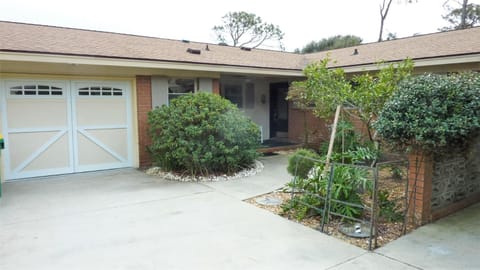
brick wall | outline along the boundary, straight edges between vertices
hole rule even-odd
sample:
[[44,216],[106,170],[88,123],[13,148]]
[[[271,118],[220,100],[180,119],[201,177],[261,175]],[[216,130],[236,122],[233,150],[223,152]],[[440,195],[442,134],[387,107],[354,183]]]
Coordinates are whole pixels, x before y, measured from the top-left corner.
[[220,84],[219,79],[212,79],[212,93],[219,95],[220,95]]
[[[317,147],[321,143],[330,139],[330,130],[329,125],[333,124],[333,118],[327,121],[314,116],[311,110],[306,111],[307,124],[307,128],[309,135],[309,144]],[[289,118],[288,129],[289,133],[288,136],[290,141],[298,143],[304,143],[304,111],[299,109],[293,108],[294,107],[291,102],[289,105]],[[348,114],[343,112],[342,114],[343,119],[350,121],[358,132],[362,135],[364,139],[368,139],[368,131],[367,127],[359,118],[354,116],[355,112],[351,112]]]
[[147,121],[148,117],[148,113],[152,108],[152,99],[151,80],[151,76],[137,76],[136,79],[137,109],[138,125],[139,147],[139,163],[140,167],[146,167],[151,165],[151,160],[150,156],[147,151],[147,147],[151,142],[150,138],[148,135],[148,125]]
[[[315,117],[312,112],[308,110],[305,115],[307,119],[307,127],[309,138],[309,144],[314,146],[318,146],[322,141],[328,141],[330,136],[330,132],[327,124],[325,120]],[[288,137],[290,141],[298,143],[304,143],[304,111],[299,109],[293,108],[292,103],[289,106],[288,131]]]
[[408,207],[408,213],[410,220],[418,225],[422,225],[431,222],[431,206],[432,186],[433,164],[433,158],[431,154],[427,154],[421,151],[413,151],[409,156],[408,160],[409,164],[408,187],[407,195]]

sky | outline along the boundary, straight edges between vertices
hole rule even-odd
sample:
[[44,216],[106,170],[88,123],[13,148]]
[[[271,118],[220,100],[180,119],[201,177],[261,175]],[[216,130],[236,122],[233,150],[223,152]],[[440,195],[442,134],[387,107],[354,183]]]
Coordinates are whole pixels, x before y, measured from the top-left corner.
[[[297,48],[301,48],[309,42],[336,35],[356,35],[362,38],[364,43],[377,41],[380,22],[379,5],[382,0],[299,0],[292,1],[270,0],[172,0],[168,1],[154,0],[118,0],[114,1],[106,0],[0,0],[0,20],[60,26],[132,34],[174,39],[183,39],[201,42],[218,43],[212,30],[213,26],[220,24],[222,16],[231,11],[244,11],[253,13],[261,17],[264,21],[278,25],[285,34],[283,41],[286,52]],[[402,37],[435,32],[440,28],[449,24],[440,17],[446,13],[443,4],[446,0],[414,0],[412,4],[406,4],[404,0],[394,0],[385,23],[384,37],[390,32]],[[470,0],[470,2],[480,4],[480,0]],[[450,0],[453,6],[456,0]]]

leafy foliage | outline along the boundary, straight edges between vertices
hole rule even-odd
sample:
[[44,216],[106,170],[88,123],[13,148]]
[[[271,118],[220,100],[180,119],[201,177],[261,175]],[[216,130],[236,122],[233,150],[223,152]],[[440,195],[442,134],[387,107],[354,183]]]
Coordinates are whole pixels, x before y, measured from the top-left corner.
[[386,190],[379,190],[378,192],[379,214],[380,218],[381,218],[389,222],[397,222],[402,220],[404,215],[401,211],[399,206],[396,203],[396,202],[390,199],[390,193]]
[[307,79],[303,81],[296,81],[291,84],[287,98],[293,100],[294,102],[299,100],[303,104],[309,104],[312,106],[313,112],[317,117],[327,118],[331,116],[339,104],[343,104],[348,100],[348,95],[351,91],[351,86],[345,76],[343,69],[331,69],[327,67],[331,59],[326,58],[321,61],[310,64],[305,68],[303,72]]
[[394,145],[402,147],[409,146],[417,146],[427,150],[438,150],[447,146],[462,144],[467,141],[468,136],[480,128],[480,73],[465,73],[461,74],[442,75],[428,74],[410,78],[402,82],[390,101],[385,106],[381,112],[378,121],[373,125],[383,138]]
[[317,215],[321,214],[321,210],[319,210],[323,205],[323,200],[315,194],[303,194],[302,196],[296,197],[292,199],[281,205],[282,210],[283,214],[292,214],[296,220],[302,220],[312,215]]
[[443,31],[463,29],[474,27],[480,24],[480,5],[472,3],[468,4],[468,0],[462,0],[462,6],[458,8],[454,8],[448,5],[447,7],[448,13],[441,18],[445,19],[451,25],[440,29],[439,30]]
[[379,64],[379,71],[375,74],[365,73],[355,76],[351,81],[347,80],[343,69],[339,68],[333,69],[327,68],[331,59],[325,58],[322,61],[310,64],[304,69],[305,81],[297,81],[292,83],[287,98],[304,109],[311,108],[316,116],[326,119],[330,118],[338,105],[352,106],[357,108],[361,119],[369,129],[369,136],[373,141],[372,128],[371,124],[373,119],[377,118],[379,112],[383,107],[387,100],[389,100],[396,89],[397,84],[402,80],[410,76],[413,69],[413,60],[407,59],[397,64],[391,64],[387,65]]
[[162,167],[163,169],[195,175],[202,175],[214,173],[233,173],[251,165],[258,156],[256,149],[259,145],[260,132],[257,126],[240,112],[237,107],[225,99],[217,95],[206,93],[198,93],[179,97],[173,100],[170,106],[163,106],[148,113],[148,121],[150,128],[149,133],[152,139],[152,143],[149,148],[155,163]]
[[327,38],[324,38],[318,41],[312,41],[306,45],[301,49],[296,49],[295,52],[304,54],[329,50],[348,47],[357,45],[362,43],[362,38],[354,35],[347,35],[343,36],[341,35],[338,35]]
[[282,41],[284,34],[280,29],[279,26],[269,23],[263,22],[261,18],[255,14],[242,11],[238,12],[230,12],[222,17],[222,24],[212,27],[215,33],[219,42],[223,44],[232,44],[232,46],[248,46],[252,48],[256,48],[268,41],[276,41],[281,49],[283,49]]
[[[359,217],[363,212],[361,195],[361,191],[371,191],[372,187],[372,182],[368,177],[368,173],[365,169],[347,165],[335,164],[330,196],[332,200],[331,207],[331,211],[350,217]],[[324,171],[324,163],[320,161],[311,169],[306,178],[302,178],[298,176],[288,184],[289,187],[303,193],[297,195],[291,200],[283,205],[282,210],[286,213],[293,213],[298,220],[304,219],[308,214],[322,214],[319,210],[324,204],[328,189],[329,174]],[[351,205],[355,204],[359,206]]]
[[399,82],[409,77],[413,69],[413,60],[407,59],[396,65],[392,64],[382,66],[381,62],[379,65],[379,70],[376,74],[364,73],[353,78],[354,85],[353,90],[350,94],[349,99],[354,106],[358,108],[359,115],[363,122],[367,125],[370,139],[373,140],[372,129],[372,121],[378,117],[378,113],[381,111],[385,104],[392,96],[396,89]]
[[[356,132],[354,127],[352,123],[345,120],[340,120],[337,125],[337,131],[335,135],[333,149],[333,153],[341,153],[352,150],[355,150],[357,147],[362,145],[361,140],[361,136]],[[326,156],[329,146],[329,142],[326,141],[320,145],[320,153]]]
[[[340,148],[334,148],[334,152],[332,156],[332,161],[336,162],[333,177],[330,196],[333,200],[331,206],[331,211],[350,217],[359,217],[363,211],[362,207],[356,207],[351,204],[362,205],[361,193],[365,191],[371,191],[372,187],[372,182],[368,177],[368,171],[363,168],[352,166],[352,164],[372,159],[376,159],[378,154],[373,148],[368,146],[361,142],[360,137],[355,133],[351,124],[347,122],[340,122],[340,127],[352,131],[348,144],[348,150]],[[328,191],[329,171],[325,171],[325,155],[319,156],[312,151],[303,149],[298,151],[290,158],[288,170],[295,178],[287,184],[292,189],[300,193],[296,195],[293,199],[283,205],[282,210],[286,213],[293,214],[296,218],[300,220],[310,215],[322,214],[320,209],[324,204]],[[347,202],[342,203],[338,201]],[[341,161],[344,165],[340,164]]]
[[307,178],[309,172],[315,165],[315,160],[317,160],[321,157],[318,154],[311,150],[307,149],[298,149],[293,155],[289,157],[287,170],[291,175],[300,177],[304,179]]

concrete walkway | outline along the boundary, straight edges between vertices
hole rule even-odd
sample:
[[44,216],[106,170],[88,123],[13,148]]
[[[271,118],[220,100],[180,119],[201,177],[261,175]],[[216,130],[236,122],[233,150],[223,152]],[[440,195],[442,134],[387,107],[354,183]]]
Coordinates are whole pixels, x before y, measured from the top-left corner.
[[[184,183],[167,181],[130,169],[52,177],[4,184],[4,196],[0,201],[0,269],[212,269],[430,269],[474,269],[479,267],[478,258],[463,250],[464,246],[474,253],[473,245],[478,243],[479,230],[468,226],[469,222],[479,227],[480,207],[467,210],[472,219],[467,219],[468,235],[456,234],[457,243],[446,248],[440,236],[436,244],[429,246],[423,232],[431,227],[455,229],[465,228],[458,225],[459,217],[445,223],[440,222],[423,228],[373,253],[368,252],[243,202],[247,198],[274,190],[289,180],[285,155],[262,158],[266,168],[262,173],[248,178],[216,183]],[[463,254],[460,261],[452,255]]]

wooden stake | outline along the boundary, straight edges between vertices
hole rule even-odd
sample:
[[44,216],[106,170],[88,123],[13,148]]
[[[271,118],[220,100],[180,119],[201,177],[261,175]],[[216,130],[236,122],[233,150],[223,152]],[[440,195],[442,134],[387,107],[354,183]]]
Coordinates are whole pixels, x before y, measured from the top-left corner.
[[326,164],[325,168],[328,168],[333,150],[334,143],[337,129],[338,121],[340,114],[340,113],[342,106],[340,105],[338,105],[336,109],[334,121],[332,128],[331,136],[330,140],[327,154],[326,159]]

